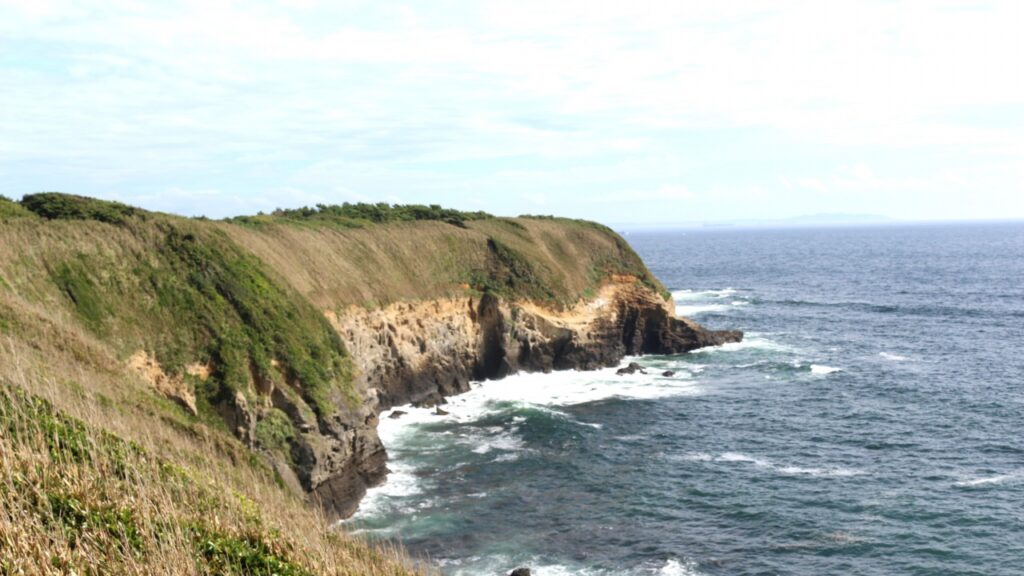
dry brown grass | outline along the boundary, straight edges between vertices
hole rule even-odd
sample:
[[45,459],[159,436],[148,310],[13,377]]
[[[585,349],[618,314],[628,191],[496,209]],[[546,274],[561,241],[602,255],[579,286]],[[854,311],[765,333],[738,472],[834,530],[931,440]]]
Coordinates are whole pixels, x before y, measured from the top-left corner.
[[[282,562],[279,573],[359,575],[414,574],[400,550],[381,550],[334,530],[302,497],[285,490],[265,461],[234,437],[209,409],[194,417],[153,390],[125,361],[138,350],[157,351],[182,337],[180,365],[206,360],[199,337],[172,311],[159,314],[152,279],[169,270],[165,225],[182,225],[212,236],[221,231],[268,270],[267,286],[287,283],[289,299],[310,301],[313,315],[354,305],[374,308],[393,302],[463,296],[494,267],[496,254],[509,271],[526,262],[513,278],[528,290],[540,285],[545,304],[570,305],[581,297],[591,297],[611,274],[627,274],[657,284],[622,239],[593,224],[560,220],[492,219],[468,222],[466,229],[441,222],[404,222],[359,229],[270,223],[255,229],[231,223],[189,222],[169,216],[152,215],[123,227],[88,221],[46,221],[21,217],[0,222],[0,545],[0,574],[192,574],[255,573],[254,567],[239,562]],[[61,267],[71,262],[97,298],[92,304],[61,283]]]
[[[177,407],[155,395],[86,332],[60,318],[42,318],[30,311],[19,310],[24,320],[32,316],[51,331],[64,333],[62,340],[19,340],[6,335],[0,345],[0,574],[189,574],[258,573],[252,566],[242,570],[230,554],[244,555],[255,563],[277,559],[298,573],[352,575],[394,575],[415,573],[400,551],[379,549],[332,529],[326,519],[297,497],[275,484],[272,472],[235,439],[214,428],[186,421]],[[93,364],[79,362],[71,349],[97,354]]]
[[507,219],[502,218],[466,222],[466,229],[433,221],[395,223],[358,229],[271,224],[255,229],[228,223],[217,224],[239,243],[252,251],[320,309],[340,311],[351,305],[373,308],[400,301],[444,298],[463,296],[471,271],[487,269],[488,261],[487,238],[493,238],[515,250],[531,263],[541,280],[556,290],[558,298],[568,303],[589,295],[610,272],[620,272],[653,279],[635,254],[624,252],[621,239],[612,233],[585,222],[523,218]]

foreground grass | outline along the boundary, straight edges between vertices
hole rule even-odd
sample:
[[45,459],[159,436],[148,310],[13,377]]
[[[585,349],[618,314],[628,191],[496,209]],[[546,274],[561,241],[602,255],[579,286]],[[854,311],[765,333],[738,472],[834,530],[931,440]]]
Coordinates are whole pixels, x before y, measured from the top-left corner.
[[[359,205],[299,210],[226,222],[192,220],[83,197],[45,192],[16,201],[0,199],[0,574],[282,574],[396,575],[416,573],[400,552],[379,549],[335,531],[302,497],[290,458],[298,424],[338,417],[363,400],[354,384],[352,361],[323,313],[358,306],[373,308],[395,302],[492,294],[558,308],[592,297],[609,276],[627,276],[665,293],[628,244],[610,229],[585,221],[532,217],[510,219],[422,206]],[[129,366],[139,354],[155,363],[178,388],[169,395]],[[271,390],[282,393],[298,410],[297,416],[273,407]]]
[[170,417],[176,408],[153,402],[129,389],[118,392],[114,375],[81,370],[86,386],[59,375],[67,365],[44,358],[9,339],[0,346],[0,575],[29,574],[79,574],[396,575],[418,574],[399,551],[376,548],[335,530],[311,507],[275,484],[273,473],[234,439],[202,424],[187,427]]

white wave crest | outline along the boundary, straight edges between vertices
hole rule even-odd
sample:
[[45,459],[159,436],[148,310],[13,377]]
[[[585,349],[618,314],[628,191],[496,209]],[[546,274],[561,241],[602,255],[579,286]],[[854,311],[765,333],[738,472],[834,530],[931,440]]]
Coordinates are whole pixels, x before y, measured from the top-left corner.
[[705,454],[696,455],[702,457],[692,457],[687,459],[699,461],[711,461],[733,463],[745,463],[752,464],[757,467],[767,469],[785,475],[804,475],[816,477],[847,477],[865,474],[863,470],[839,467],[824,468],[820,467],[806,467],[787,465],[778,465],[766,459],[753,457],[745,454],[733,452],[726,452],[712,458]]
[[719,290],[712,290],[696,291],[688,289],[678,290],[670,292],[674,300],[694,300],[716,298],[726,298],[733,295],[737,292],[734,288],[729,287]]
[[751,333],[744,336],[743,341],[727,343],[719,346],[703,348],[690,353],[693,354],[702,354],[724,352],[731,352],[754,349],[778,352],[791,353],[798,352],[798,350],[789,346],[778,343],[758,334]]
[[752,463],[759,466],[766,467],[772,466],[767,461],[759,459],[741,453],[727,452],[720,455],[716,458],[717,461],[726,462],[737,462]]
[[547,374],[523,373],[512,375],[501,380],[472,383],[470,391],[450,398],[444,408],[448,415],[438,417],[431,409],[403,406],[396,409],[407,413],[396,419],[389,418],[390,412],[381,415],[379,433],[385,445],[396,440],[407,429],[423,423],[447,419],[459,422],[473,422],[489,414],[505,411],[511,406],[530,407],[545,410],[583,426],[595,427],[599,425],[572,420],[557,408],[613,398],[652,399],[673,396],[697,394],[699,390],[694,381],[686,376],[691,365],[670,366],[678,372],[674,378],[661,377],[664,366],[647,368],[647,374],[617,375],[615,370],[632,362],[644,362],[638,357],[626,357],[619,366],[593,371],[560,371]]
[[715,312],[721,312],[726,311],[729,307],[728,305],[718,304],[700,304],[696,305],[676,305],[676,314],[680,316],[684,316],[688,317],[704,313]]
[[[732,288],[727,288],[720,290],[707,290],[703,291],[683,290],[672,291],[673,300],[677,302],[676,314],[682,316],[691,316],[714,312],[724,312],[733,308],[748,305],[748,301],[737,299],[730,299],[737,291]],[[723,302],[726,298],[730,301]]]
[[696,563],[689,561],[682,562],[675,559],[670,559],[656,572],[660,576],[699,576]]
[[975,478],[956,482],[954,485],[960,487],[972,487],[993,484],[1002,484],[1011,481],[1015,481],[1024,478],[1024,473],[1018,473],[1020,472],[992,476]]
[[908,357],[888,352],[882,352],[878,354],[884,359],[897,362],[906,361],[910,359]]
[[818,375],[826,375],[842,371],[841,368],[827,366],[823,365],[811,364],[810,368],[811,370],[811,374]]
[[494,451],[500,451],[513,452],[523,449],[523,441],[511,434],[505,432],[489,435],[479,435],[473,434],[468,437],[472,452],[479,454],[485,454]]
[[366,496],[360,501],[358,509],[353,519],[358,519],[377,516],[387,511],[389,504],[398,498],[403,498],[423,492],[422,479],[417,476],[413,467],[400,461],[389,461],[388,466],[390,471],[384,484],[368,490]]
[[[441,445],[456,446],[468,453],[493,456],[494,461],[512,461],[527,449],[519,435],[519,427],[524,419],[519,416],[512,418],[507,426],[465,426],[456,431],[434,431],[425,433],[445,437],[431,446],[423,446],[424,427],[439,422],[471,424],[488,416],[519,408],[530,408],[542,411],[582,427],[601,428],[601,424],[577,421],[558,408],[612,398],[651,399],[698,394],[699,390],[689,373],[702,367],[685,364],[668,366],[679,373],[673,378],[661,377],[666,366],[649,367],[647,374],[617,375],[615,367],[594,371],[563,371],[546,374],[516,374],[500,380],[472,383],[470,391],[450,398],[443,408],[444,414],[438,414],[435,409],[401,406],[381,414],[378,429],[379,437],[393,457],[388,463],[392,471],[383,485],[370,489],[361,504],[355,518],[374,516],[387,511],[388,502],[400,502],[422,491],[424,479],[415,475],[410,467],[402,462],[403,451],[414,450],[419,452],[439,449]],[[635,357],[626,357],[620,366],[642,360]]]

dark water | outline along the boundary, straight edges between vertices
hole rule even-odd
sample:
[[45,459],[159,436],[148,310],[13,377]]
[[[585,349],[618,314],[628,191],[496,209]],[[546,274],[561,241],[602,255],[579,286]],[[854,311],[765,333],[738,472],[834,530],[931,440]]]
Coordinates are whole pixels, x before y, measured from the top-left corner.
[[649,376],[616,377],[610,371],[523,376],[486,384],[453,402],[449,418],[415,412],[406,419],[386,423],[382,433],[394,458],[392,480],[368,499],[352,527],[402,541],[412,553],[429,557],[449,574],[497,574],[525,564],[544,574],[872,574],[1024,575],[1024,227],[1007,224],[784,231],[715,231],[630,234],[627,239],[676,296],[679,307],[709,326],[746,330],[744,344],[670,357],[644,357]]

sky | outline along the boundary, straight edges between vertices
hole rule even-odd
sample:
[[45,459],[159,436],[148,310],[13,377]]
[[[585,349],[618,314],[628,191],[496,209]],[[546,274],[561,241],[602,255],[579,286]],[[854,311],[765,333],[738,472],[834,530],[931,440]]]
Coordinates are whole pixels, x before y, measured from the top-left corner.
[[268,3],[206,0],[187,2],[0,0],[0,193],[12,197],[52,190],[118,200],[154,210],[219,217],[320,203],[377,202],[435,204],[502,215],[551,214],[618,223],[661,224],[785,218],[821,213],[874,214],[902,220],[1024,218],[1024,2],[924,1],[588,1],[416,2],[283,0]]

